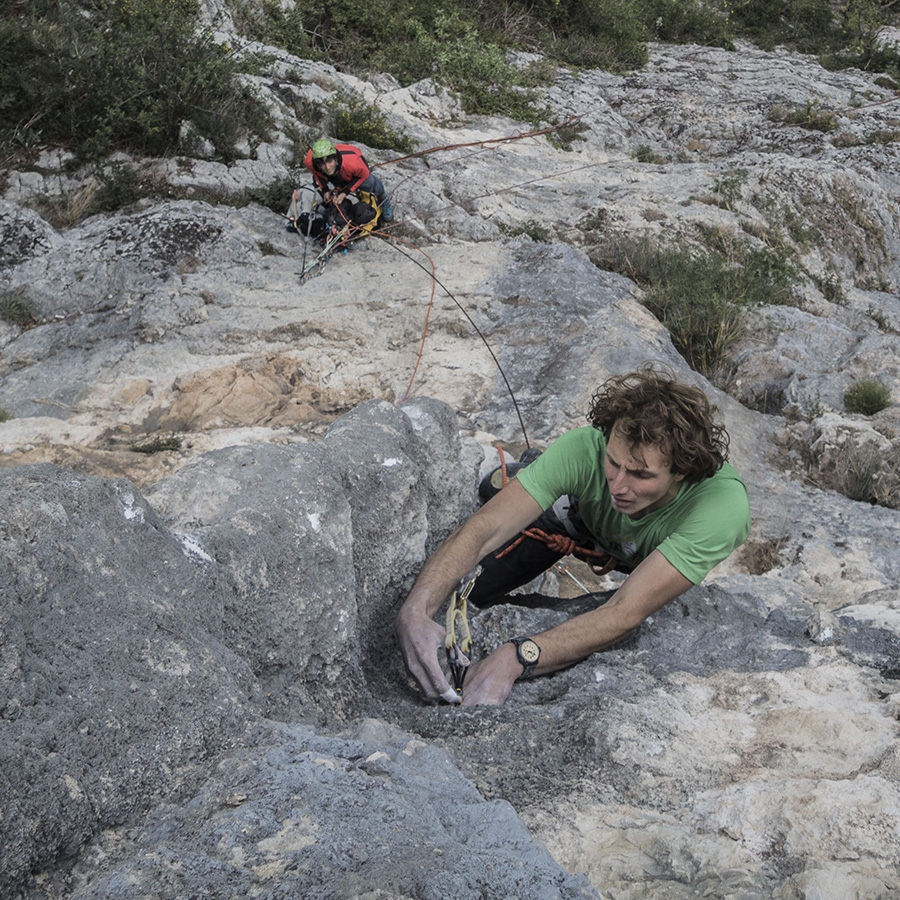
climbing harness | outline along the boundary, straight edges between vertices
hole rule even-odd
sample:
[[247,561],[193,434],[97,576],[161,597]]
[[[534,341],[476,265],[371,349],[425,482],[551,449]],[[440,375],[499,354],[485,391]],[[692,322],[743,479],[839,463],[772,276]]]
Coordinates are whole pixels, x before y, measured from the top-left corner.
[[[572,555],[586,561],[596,576],[605,575],[615,567],[618,561],[615,557],[605,551],[598,551],[583,546],[570,536],[561,534],[549,534],[538,528],[529,528],[521,531],[518,537],[495,555],[495,559],[500,559],[517,547],[527,538],[542,541],[553,551],[565,556]],[[508,482],[508,470],[503,449],[498,444],[496,448],[500,459],[500,471],[502,478],[501,490]],[[586,592],[591,593],[567,568],[555,564],[554,568],[570,577]]]
[[[348,252],[352,242],[370,235],[379,221],[381,213],[375,196],[369,192],[359,190],[356,194],[356,206],[364,205],[372,210],[371,217],[364,224],[354,224],[341,208],[335,207],[343,220],[342,225],[328,224],[318,212],[321,205],[318,200],[318,192],[312,184],[294,190],[289,208],[285,216],[291,223],[291,227],[305,238],[299,280],[302,285],[321,272],[326,262],[335,254]],[[309,238],[321,239],[324,234],[324,245],[311,260],[307,261]]]
[[452,594],[447,612],[445,628],[445,648],[454,688],[457,694],[461,696],[466,673],[471,661],[470,656],[472,641],[467,614],[467,600],[477,578],[482,572],[481,565],[477,567],[460,581],[460,589]]
[[582,546],[574,539],[567,535],[555,534],[548,534],[540,529],[534,528],[523,529],[515,540],[495,555],[498,560],[518,546],[527,538],[541,541],[547,545],[549,549],[564,556],[573,555],[586,561],[594,573],[599,576],[606,574],[614,568],[617,563],[617,559],[607,552],[594,550]]

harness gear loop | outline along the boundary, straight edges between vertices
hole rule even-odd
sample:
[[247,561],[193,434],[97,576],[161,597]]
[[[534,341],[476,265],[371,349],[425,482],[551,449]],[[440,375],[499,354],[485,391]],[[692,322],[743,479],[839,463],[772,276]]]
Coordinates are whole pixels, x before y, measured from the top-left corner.
[[550,549],[563,555],[573,555],[582,559],[588,563],[595,574],[599,576],[606,574],[614,568],[617,562],[616,558],[604,551],[597,551],[581,546],[572,538],[567,535],[557,534],[548,534],[538,528],[530,528],[522,531],[516,539],[501,551],[496,554],[495,558],[499,559],[521,544],[527,537],[544,542]]
[[470,654],[472,641],[467,615],[467,600],[477,578],[482,572],[482,566],[478,566],[460,581],[461,589],[452,593],[446,618],[445,629],[445,648],[455,691],[458,695],[462,695],[464,679],[471,660]]

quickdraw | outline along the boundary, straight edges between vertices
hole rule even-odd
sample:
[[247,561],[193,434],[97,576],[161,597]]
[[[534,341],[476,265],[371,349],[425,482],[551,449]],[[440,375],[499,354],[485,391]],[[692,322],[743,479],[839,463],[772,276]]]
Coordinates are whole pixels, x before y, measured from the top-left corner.
[[339,229],[335,226],[331,226],[330,232],[321,251],[308,263],[304,263],[299,276],[300,284],[304,284],[311,278],[318,274],[330,258],[337,252],[348,252],[351,227],[348,223]]
[[460,581],[461,588],[452,594],[447,613],[445,627],[445,648],[451,675],[456,693],[461,696],[466,673],[471,662],[471,654],[472,639],[467,617],[467,600],[477,578],[482,572],[482,566],[478,566]]

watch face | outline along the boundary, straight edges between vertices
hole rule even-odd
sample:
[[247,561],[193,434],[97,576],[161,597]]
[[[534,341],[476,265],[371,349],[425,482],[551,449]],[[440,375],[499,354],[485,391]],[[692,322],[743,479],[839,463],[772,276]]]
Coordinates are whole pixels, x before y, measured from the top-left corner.
[[527,663],[536,663],[540,655],[540,650],[537,644],[533,641],[529,639],[521,642],[518,647],[520,656]]

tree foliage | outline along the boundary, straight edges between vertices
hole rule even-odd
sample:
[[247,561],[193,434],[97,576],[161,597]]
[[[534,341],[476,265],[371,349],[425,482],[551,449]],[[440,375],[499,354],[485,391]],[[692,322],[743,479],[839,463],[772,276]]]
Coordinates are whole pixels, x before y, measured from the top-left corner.
[[[226,0],[230,14],[242,35],[282,48],[299,57],[322,59],[352,73],[391,72],[403,85],[431,77],[456,92],[468,113],[503,114],[534,122],[544,116],[539,100],[540,73],[515,65],[509,51],[535,51],[553,64],[625,72],[646,63],[649,41],[689,42],[728,47],[739,37],[766,48],[780,46],[820,55],[831,67],[852,65],[900,77],[898,54],[877,48],[876,33],[897,10],[876,0],[457,0],[297,0],[292,5],[275,0]],[[212,30],[199,27],[199,0],[0,0],[0,150],[62,144],[83,157],[96,157],[118,148],[156,154],[173,151],[186,122],[192,135],[212,143],[221,157],[229,157],[240,140],[265,134],[268,118],[239,76],[252,62],[213,40]]]
[[183,122],[191,122],[196,133],[212,142],[220,153],[226,156],[243,133],[265,131],[266,119],[248,89],[238,82],[236,63],[225,49],[215,44],[210,31],[199,28],[199,0],[33,0],[7,3],[8,10],[0,25],[0,138],[7,146],[32,143],[64,145],[85,157],[97,156],[116,148],[135,149],[158,155],[174,148]]

